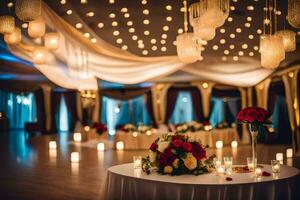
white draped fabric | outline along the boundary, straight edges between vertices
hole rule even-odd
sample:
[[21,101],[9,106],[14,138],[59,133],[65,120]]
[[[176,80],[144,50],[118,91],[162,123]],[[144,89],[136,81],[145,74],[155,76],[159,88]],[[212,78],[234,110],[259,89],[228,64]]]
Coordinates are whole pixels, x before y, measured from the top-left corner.
[[[203,62],[199,62],[189,65],[180,62],[176,56],[148,57],[140,57],[115,47],[99,38],[96,34],[85,25],[86,29],[97,42],[93,44],[90,39],[84,37],[82,33],[75,29],[61,18],[44,3],[43,8],[42,16],[49,27],[54,30],[58,31],[61,35],[60,45],[58,50],[51,52],[45,65],[35,65],[39,70],[53,82],[62,87],[73,89],[97,89],[97,83],[96,78],[108,81],[126,84],[134,84],[152,80],[167,76],[177,71],[181,70],[200,77],[198,79],[211,80],[222,83],[238,86],[249,86],[254,85],[262,80],[272,73],[272,70],[262,69],[258,60],[247,58],[242,59],[238,62],[229,62],[219,63],[222,61],[211,63],[209,62],[215,58],[205,58]],[[26,45],[10,46],[11,51],[21,57],[31,61],[31,56],[33,48],[27,43]]]
[[[283,166],[278,179],[274,179],[272,176],[268,177],[263,177],[259,182],[253,177],[253,173],[237,174],[235,173],[230,176],[234,179],[231,181],[226,181],[224,177],[217,176],[214,174],[206,174],[198,176],[188,175],[177,176],[159,175],[154,172],[152,174],[148,175],[138,170],[133,170],[133,164],[126,164],[114,166],[108,169],[104,199],[111,200],[119,200],[126,199],[137,200],[141,199],[148,200],[177,200],[181,199],[188,200],[206,200],[213,199],[215,200],[228,199],[232,200],[237,199],[247,199],[251,200],[256,199],[272,200],[291,199],[295,198],[295,192],[296,186],[294,177],[299,173],[299,170],[291,167]],[[264,170],[270,172],[271,172],[271,165],[264,165]]]

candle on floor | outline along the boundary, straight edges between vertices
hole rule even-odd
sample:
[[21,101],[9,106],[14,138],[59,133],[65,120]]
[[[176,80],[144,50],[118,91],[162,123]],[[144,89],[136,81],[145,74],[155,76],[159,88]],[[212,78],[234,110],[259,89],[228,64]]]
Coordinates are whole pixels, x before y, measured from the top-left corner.
[[80,159],[79,154],[78,152],[72,152],[71,155],[71,162],[79,162]]
[[238,146],[238,142],[236,141],[232,141],[231,144],[232,149],[233,148],[237,148]]
[[222,149],[223,147],[223,141],[219,141],[221,140],[217,141],[216,142],[216,148],[218,149]]
[[118,141],[116,144],[116,149],[119,150],[123,150],[124,148],[124,142],[122,141]]
[[49,144],[49,149],[56,149],[57,147],[56,141],[50,141]]
[[133,156],[133,159],[134,169],[141,169],[142,165],[142,157],[140,156]]
[[101,142],[97,144],[97,150],[100,151],[104,151],[105,149],[105,144],[102,142]]
[[82,137],[81,133],[74,133],[73,136],[73,140],[76,142],[81,142],[82,141]]
[[283,161],[283,153],[276,153],[276,160]]
[[293,156],[293,149],[292,148],[288,148],[286,151],[286,157],[288,158],[292,158]]
[[271,160],[271,164],[273,173],[280,173],[280,161],[278,160]]

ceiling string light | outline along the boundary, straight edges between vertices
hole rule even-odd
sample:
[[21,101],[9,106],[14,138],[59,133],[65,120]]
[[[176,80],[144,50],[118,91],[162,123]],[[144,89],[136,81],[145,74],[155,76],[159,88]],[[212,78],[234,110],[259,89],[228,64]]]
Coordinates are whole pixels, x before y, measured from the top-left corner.
[[0,16],[0,33],[5,34],[9,34],[13,32],[15,28],[15,21],[14,17],[6,15],[2,15],[4,16]]
[[13,32],[8,34],[4,34],[4,41],[8,44],[19,44],[21,41],[22,36],[21,35],[21,29],[16,27],[15,28]]
[[179,35],[176,37],[177,49],[177,54],[180,61],[187,63],[193,63],[197,61],[201,56],[201,47],[200,49],[198,45],[201,45],[201,42],[197,45],[194,40],[194,35],[192,32],[188,32],[188,28],[187,9],[187,3],[185,0],[183,1],[184,7],[184,33]]

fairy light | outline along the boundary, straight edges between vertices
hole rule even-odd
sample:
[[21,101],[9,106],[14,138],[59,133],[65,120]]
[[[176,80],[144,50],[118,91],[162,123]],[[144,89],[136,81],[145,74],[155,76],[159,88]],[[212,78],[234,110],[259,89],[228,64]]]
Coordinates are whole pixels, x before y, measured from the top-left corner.
[[99,27],[97,28],[103,28],[104,27],[104,23],[100,22],[99,22],[97,26]]
[[128,21],[127,24],[127,26],[132,26],[133,24],[133,22],[132,21]]
[[166,21],[171,22],[172,21],[172,17],[171,16],[167,16],[169,17],[166,17]]
[[117,21],[113,21],[112,24],[113,27],[118,26],[118,22]]
[[144,9],[143,12],[144,15],[149,15],[149,13],[150,13],[148,9]]
[[114,13],[110,13],[109,16],[109,18],[115,18],[116,16],[116,14]]
[[172,6],[170,5],[166,5],[165,9],[166,7],[166,10],[171,11],[172,10]]
[[161,51],[165,52],[167,49],[164,45],[162,48],[161,46]]
[[122,38],[119,38],[115,41],[119,44],[121,44],[123,42]]
[[117,36],[121,33],[117,30],[113,32],[114,37],[115,36]]
[[80,23],[76,23],[75,27],[78,29],[82,28],[82,24]]
[[224,28],[222,28],[221,30],[220,28],[220,33],[225,33],[226,32]]
[[155,40],[154,38],[150,40],[151,44],[155,44],[156,42],[156,38]]
[[144,21],[143,19],[143,24],[147,25],[151,22],[147,19],[145,19]]

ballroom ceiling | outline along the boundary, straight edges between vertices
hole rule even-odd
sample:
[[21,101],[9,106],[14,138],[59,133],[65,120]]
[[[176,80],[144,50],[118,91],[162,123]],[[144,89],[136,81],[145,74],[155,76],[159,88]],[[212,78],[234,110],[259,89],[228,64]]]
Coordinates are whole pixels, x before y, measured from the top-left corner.
[[[74,1],[62,0],[46,0],[46,3],[60,16],[86,36],[93,40],[93,33],[87,31],[90,29],[101,38],[113,45],[140,56],[153,56],[176,55],[176,36],[183,31],[183,5],[181,0],[154,0],[132,0],[128,1],[124,0],[78,0]],[[262,32],[263,28],[263,20],[265,0],[230,0],[230,14],[225,24],[217,30],[215,38],[204,45],[202,54],[204,58],[211,57],[220,61],[238,61],[240,57],[253,57],[259,59],[259,36]],[[292,28],[285,19],[287,8],[287,1],[278,1],[280,12],[278,16],[278,29],[291,29],[298,33],[299,39],[300,31]],[[287,58],[293,60],[297,52],[292,53],[288,53]],[[187,1],[188,5],[197,1]]]

